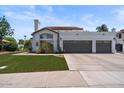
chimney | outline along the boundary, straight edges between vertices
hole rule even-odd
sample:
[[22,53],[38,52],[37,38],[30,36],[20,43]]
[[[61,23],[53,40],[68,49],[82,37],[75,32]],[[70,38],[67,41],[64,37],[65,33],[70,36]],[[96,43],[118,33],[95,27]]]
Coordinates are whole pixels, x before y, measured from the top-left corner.
[[34,19],[34,31],[36,31],[40,29],[40,23],[38,19]]

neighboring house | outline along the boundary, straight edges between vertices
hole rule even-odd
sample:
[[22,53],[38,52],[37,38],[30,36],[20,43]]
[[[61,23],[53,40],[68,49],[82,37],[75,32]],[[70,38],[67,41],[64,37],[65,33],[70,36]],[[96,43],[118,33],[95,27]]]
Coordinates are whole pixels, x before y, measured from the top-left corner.
[[74,27],[64,27],[66,26],[61,27],[57,26],[45,27],[41,29],[39,29],[39,22],[40,21],[36,20],[34,22],[34,27],[35,31],[32,34],[33,38],[32,39],[32,52],[37,52],[40,46],[42,46],[42,42],[44,42],[45,41],[50,43],[53,44],[53,49],[55,52],[59,52],[72,53],[114,53],[116,52],[115,48],[116,40],[116,32],[87,32],[82,29],[84,28]]
[[120,30],[116,35],[116,50],[119,52],[124,52],[124,29]]
[[23,39],[19,39],[18,42],[18,48],[21,50],[23,50],[24,46],[24,40]]

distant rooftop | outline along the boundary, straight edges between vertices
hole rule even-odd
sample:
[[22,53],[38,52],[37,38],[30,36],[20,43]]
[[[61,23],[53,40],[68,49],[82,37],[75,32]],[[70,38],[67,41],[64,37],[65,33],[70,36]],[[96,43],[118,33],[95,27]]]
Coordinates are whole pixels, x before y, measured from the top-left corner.
[[119,30],[122,32],[124,32],[124,29]]

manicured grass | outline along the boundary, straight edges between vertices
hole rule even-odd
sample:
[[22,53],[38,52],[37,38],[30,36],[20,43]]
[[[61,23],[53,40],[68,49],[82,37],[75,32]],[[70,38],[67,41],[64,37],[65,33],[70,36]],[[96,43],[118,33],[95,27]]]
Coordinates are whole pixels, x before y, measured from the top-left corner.
[[57,71],[64,70],[68,70],[68,67],[66,62],[64,58],[64,57],[47,56],[24,56],[8,55],[0,55],[0,67],[3,66],[8,66],[8,67],[4,69],[0,69],[0,73],[9,73],[24,72],[31,72],[46,71]]

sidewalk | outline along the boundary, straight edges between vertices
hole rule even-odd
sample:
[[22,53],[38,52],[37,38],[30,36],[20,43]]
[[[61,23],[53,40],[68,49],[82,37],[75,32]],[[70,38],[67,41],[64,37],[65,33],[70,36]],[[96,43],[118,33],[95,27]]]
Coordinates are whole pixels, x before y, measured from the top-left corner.
[[116,88],[116,87],[120,88],[124,88],[124,79],[123,81],[124,76],[124,72],[116,72],[110,71],[106,72],[102,71],[95,72],[97,71],[50,71],[52,72],[48,71],[50,72],[40,72],[22,73],[4,74],[0,74],[0,88],[50,88],[55,88],[59,87],[60,88],[64,87],[69,88],[74,87],[91,88],[89,87],[102,88],[108,87],[111,88]]
[[7,54],[11,53],[12,52],[3,51],[1,52],[0,50],[0,55]]
[[42,54],[32,53],[25,52],[21,53],[13,54],[14,55],[21,55],[30,56],[28,55],[35,56],[46,56],[49,55],[47,56],[51,55],[59,57],[64,57],[64,55],[62,54]]
[[54,87],[52,88],[59,87],[86,87],[87,85],[87,84],[82,78],[80,73],[76,71],[54,71],[50,72],[40,72],[26,73],[22,73],[6,74],[0,74],[0,87],[8,88],[6,87],[17,88],[15,87],[19,88],[21,87],[26,88],[30,87],[29,88],[35,87],[36,88],[41,87],[45,88],[46,87]]

